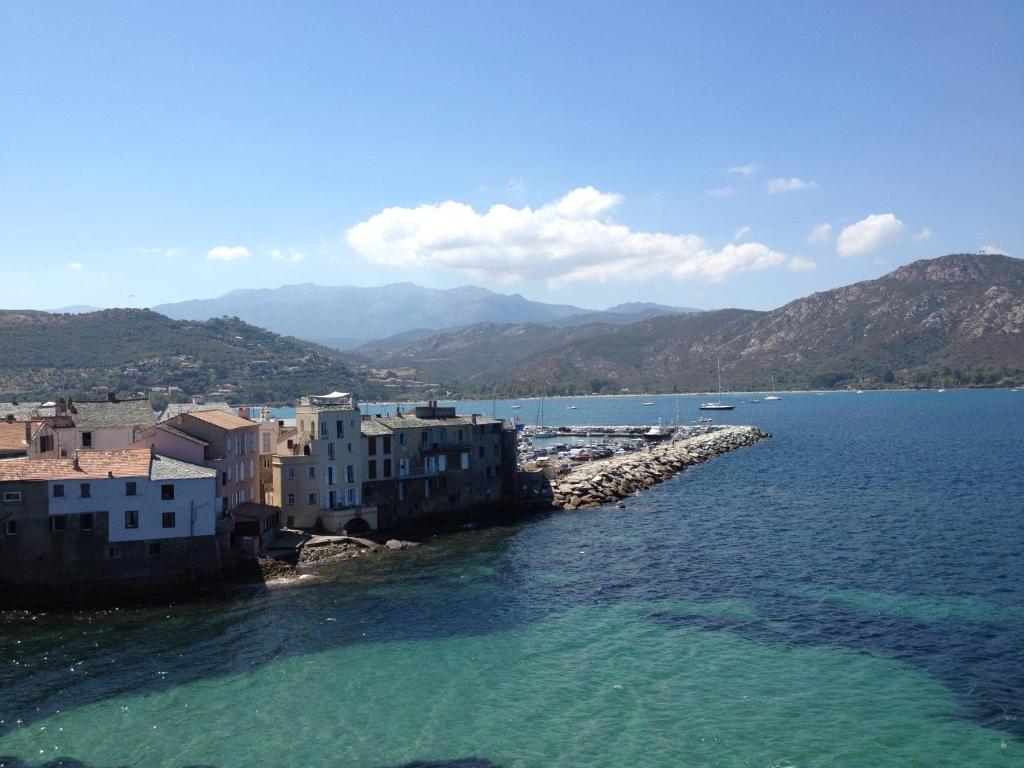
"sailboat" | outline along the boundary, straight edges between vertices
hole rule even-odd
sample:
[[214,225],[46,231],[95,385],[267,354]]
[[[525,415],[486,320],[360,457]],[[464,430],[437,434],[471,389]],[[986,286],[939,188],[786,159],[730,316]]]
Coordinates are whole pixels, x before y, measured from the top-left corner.
[[782,398],[776,394],[775,389],[775,377],[773,374],[772,379],[772,393],[764,397],[764,400],[771,401],[779,400]]
[[[699,409],[702,410],[712,410],[716,411],[733,410],[736,405],[723,403],[719,401],[707,402],[700,404]],[[721,378],[720,357],[717,358],[718,378],[718,393],[720,398],[722,389]]]
[[535,431],[533,431],[531,436],[537,438],[556,437],[557,433],[553,430],[548,429],[544,425],[544,397],[542,396],[539,402],[537,416],[537,427]]

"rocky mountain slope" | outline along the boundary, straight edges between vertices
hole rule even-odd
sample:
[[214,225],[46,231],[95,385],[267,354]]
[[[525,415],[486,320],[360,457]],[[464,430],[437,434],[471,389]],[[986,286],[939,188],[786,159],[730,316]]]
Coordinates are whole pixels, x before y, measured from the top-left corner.
[[480,393],[581,392],[632,389],[700,391],[716,387],[716,359],[720,358],[726,389],[766,389],[775,375],[779,387],[892,386],[924,386],[937,383],[996,384],[1024,375],[1024,261],[1000,255],[958,254],[908,264],[878,279],[815,294],[768,312],[733,309],[674,316],[660,316],[624,326],[594,324],[571,329],[531,325],[485,324],[422,338],[406,345],[383,342],[358,350],[379,364],[419,367],[429,376],[463,391]]

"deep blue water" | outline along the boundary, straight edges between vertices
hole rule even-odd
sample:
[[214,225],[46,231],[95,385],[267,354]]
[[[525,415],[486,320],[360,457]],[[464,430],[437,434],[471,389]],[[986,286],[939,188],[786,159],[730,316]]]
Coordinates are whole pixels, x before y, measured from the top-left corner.
[[[0,752],[32,767],[63,755],[94,765],[463,765],[1024,765],[1024,392],[997,391],[787,394],[780,401],[741,405],[716,421],[756,424],[774,438],[701,465],[617,507],[544,516],[516,526],[434,539],[414,550],[323,568],[308,584],[183,605],[47,614],[7,614],[0,622]],[[545,401],[546,423],[645,423],[676,418],[675,397],[583,398]],[[686,421],[697,417],[695,396],[679,400]],[[532,423],[538,401],[521,401],[520,415]],[[490,401],[463,408],[492,413]],[[510,403],[498,403],[497,415],[510,415]]]

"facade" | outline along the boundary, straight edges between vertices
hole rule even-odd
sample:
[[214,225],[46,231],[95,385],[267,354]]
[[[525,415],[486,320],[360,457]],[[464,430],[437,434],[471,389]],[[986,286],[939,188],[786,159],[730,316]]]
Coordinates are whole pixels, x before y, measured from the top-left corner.
[[327,529],[331,533],[345,531],[353,533],[377,528],[376,510],[363,504],[362,494],[363,470],[361,435],[360,431],[361,415],[356,399],[348,393],[333,392],[328,395],[304,397],[296,404],[296,424],[294,436],[279,442],[277,452],[272,460],[273,500],[281,509],[287,527]]
[[429,520],[438,522],[453,521],[512,500],[514,496],[516,461],[516,440],[514,430],[507,428],[503,421],[478,415],[457,415],[455,407],[440,407],[432,403],[409,414],[365,417],[361,425],[364,459],[364,496],[366,503],[377,507],[380,526],[388,529]]
[[118,399],[115,393],[110,392],[105,400],[81,401],[59,400],[53,408],[53,415],[45,417],[45,426],[35,435],[29,450],[29,456],[37,458],[68,458],[81,449],[105,451],[126,449],[139,438],[141,432],[156,423],[156,415],[151,406],[149,398]]
[[0,461],[0,602],[22,598],[31,601],[110,596],[114,594],[140,594],[157,587],[187,584],[195,580],[221,576],[220,547],[216,533],[216,471],[168,458],[144,448],[117,451],[80,450],[67,459],[20,458]]
[[259,426],[254,422],[231,413],[219,410],[208,410],[180,414],[161,424],[197,439],[205,443],[203,463],[218,472],[218,511],[223,515],[228,515],[240,504],[259,500],[258,451],[258,436]]

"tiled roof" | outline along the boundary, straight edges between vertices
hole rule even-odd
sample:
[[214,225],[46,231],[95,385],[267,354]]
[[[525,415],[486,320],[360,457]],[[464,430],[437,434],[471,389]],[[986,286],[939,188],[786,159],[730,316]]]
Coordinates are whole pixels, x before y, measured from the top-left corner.
[[362,435],[373,436],[390,435],[394,432],[390,428],[374,419],[370,419],[361,421],[360,428]]
[[0,420],[0,451],[27,451],[26,432],[26,422],[15,421],[10,423]]
[[71,403],[70,412],[75,427],[90,429],[109,427],[137,426],[148,427],[156,423],[156,415],[148,398],[111,401],[107,400],[97,401],[76,401]]
[[155,430],[160,430],[195,443],[202,446],[209,446],[208,442],[200,438],[183,431],[169,424],[163,423],[158,424],[145,430],[142,434],[143,437],[150,437]]
[[149,448],[111,451],[97,451],[87,450],[76,452],[76,458],[49,459],[23,458],[0,460],[0,481],[51,480],[65,479],[70,481],[118,477],[148,477],[151,455]]
[[218,410],[213,410],[209,411],[202,411],[185,414],[187,418],[194,418],[209,423],[227,430],[232,430],[240,428],[257,426],[257,422],[252,421],[233,414]]
[[[474,424],[472,416],[458,416],[450,418],[431,418],[427,419],[419,418],[413,415],[405,415],[401,416],[374,416],[370,421],[375,421],[391,429],[432,427],[455,426],[465,426]],[[477,415],[475,425],[500,424],[502,420]]]
[[27,403],[20,403],[4,402],[0,404],[0,419],[5,419],[7,415],[12,415],[15,420],[22,421],[32,420],[38,417],[47,416],[54,416],[54,406],[45,406],[41,403],[37,402]]
[[192,413],[197,411],[218,410],[233,413],[234,409],[229,403],[217,401],[199,404],[197,403],[183,403],[169,404],[160,415],[158,419],[159,422],[164,422],[176,416],[186,413]]
[[152,457],[150,472],[150,479],[155,481],[166,480],[212,478],[217,476],[217,471],[211,468],[186,462],[157,454]]

